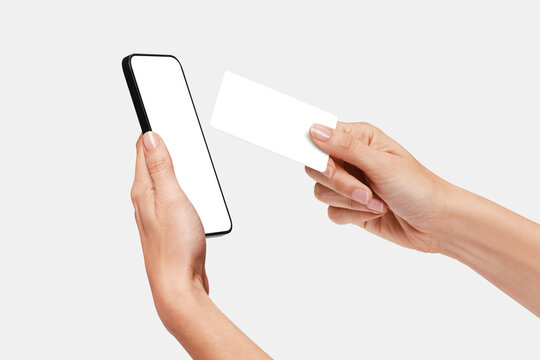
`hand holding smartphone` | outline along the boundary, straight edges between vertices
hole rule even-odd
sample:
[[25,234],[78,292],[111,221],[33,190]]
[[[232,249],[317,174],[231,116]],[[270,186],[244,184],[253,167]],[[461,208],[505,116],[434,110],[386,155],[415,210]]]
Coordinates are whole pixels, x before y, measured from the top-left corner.
[[159,133],[166,143],[172,159],[177,179],[183,190],[199,214],[207,236],[214,236],[229,233],[232,229],[232,222],[210,154],[180,62],[172,55],[131,54],[122,60],[123,70],[139,121],[143,133],[154,130]]

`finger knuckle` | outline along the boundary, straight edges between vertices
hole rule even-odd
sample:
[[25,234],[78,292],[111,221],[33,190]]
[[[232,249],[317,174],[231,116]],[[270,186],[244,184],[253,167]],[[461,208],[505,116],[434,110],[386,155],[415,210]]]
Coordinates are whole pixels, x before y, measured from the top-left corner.
[[356,126],[360,127],[364,127],[367,130],[373,129],[374,127],[373,125],[368,122],[358,122],[357,121]]
[[132,187],[131,190],[130,195],[132,203],[135,207],[139,206],[143,207],[147,205],[149,200],[152,196],[153,191],[152,188],[144,186],[143,184],[139,184],[135,183]]
[[348,202],[347,206],[350,208],[354,210],[358,210],[363,208],[363,206],[359,203],[356,201],[352,199],[348,198]]
[[131,199],[133,204],[137,204],[139,201],[141,196],[139,187],[134,184],[131,189],[130,194]]
[[353,133],[359,130],[367,130],[376,129],[376,127],[375,126],[368,122],[354,122],[350,123],[346,122],[338,122],[338,123],[337,127],[342,131],[346,133]]
[[152,175],[158,175],[168,170],[170,166],[170,162],[168,159],[164,158],[160,158],[156,159],[148,165],[148,170],[151,176]]
[[340,144],[343,149],[348,152],[354,152],[356,149],[357,145],[356,141],[353,137],[349,135],[345,135],[341,140],[341,142]]
[[314,195],[316,199],[321,200],[322,197],[324,193],[324,189],[320,183],[316,183],[314,187]]
[[377,135],[377,136],[381,134],[381,131],[375,126],[367,122],[362,122],[358,123],[362,128],[364,134],[365,140],[368,145],[372,142],[373,138]]
[[351,133],[352,130],[356,123],[351,123],[338,121],[337,126],[336,124],[336,129],[340,131],[348,134]]
[[341,192],[342,193],[346,191],[349,186],[348,181],[347,183],[347,178],[343,172],[339,172],[335,177],[332,182],[331,187],[333,190],[339,193]]
[[338,210],[336,208],[332,207],[328,207],[328,218],[333,222],[337,224],[340,224],[339,218],[340,219]]

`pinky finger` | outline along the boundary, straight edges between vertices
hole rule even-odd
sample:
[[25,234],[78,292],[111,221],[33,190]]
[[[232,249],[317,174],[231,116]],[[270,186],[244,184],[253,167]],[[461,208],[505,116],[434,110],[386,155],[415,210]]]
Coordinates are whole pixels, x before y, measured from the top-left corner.
[[328,216],[330,220],[337,224],[341,225],[348,224],[353,224],[365,228],[367,223],[368,222],[379,218],[385,214],[375,214],[371,212],[354,210],[339,207],[329,206],[328,209]]

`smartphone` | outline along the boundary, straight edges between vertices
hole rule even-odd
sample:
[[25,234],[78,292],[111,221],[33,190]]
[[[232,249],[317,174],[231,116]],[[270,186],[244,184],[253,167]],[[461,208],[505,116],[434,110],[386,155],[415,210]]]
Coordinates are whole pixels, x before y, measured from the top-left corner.
[[122,62],[123,70],[142,131],[154,131],[162,137],[170,153],[178,182],[199,214],[207,236],[215,236],[229,233],[232,229],[232,222],[229,212],[192,98],[183,69],[177,58],[171,55],[133,54],[124,58]]

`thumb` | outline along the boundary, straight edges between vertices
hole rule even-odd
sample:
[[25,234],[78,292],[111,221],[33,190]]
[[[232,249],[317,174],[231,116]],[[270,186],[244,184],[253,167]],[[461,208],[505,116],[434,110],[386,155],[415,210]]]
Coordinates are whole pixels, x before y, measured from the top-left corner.
[[157,193],[171,193],[172,190],[177,191],[179,187],[175,174],[171,157],[161,137],[157,134],[151,131],[147,131],[143,136],[144,157],[149,174],[154,188]]
[[322,150],[333,158],[340,159],[355,166],[361,170],[368,172],[376,166],[376,162],[379,160],[380,156],[379,152],[360,140],[348,133],[317,124],[314,124],[310,129],[310,135],[313,142]]

